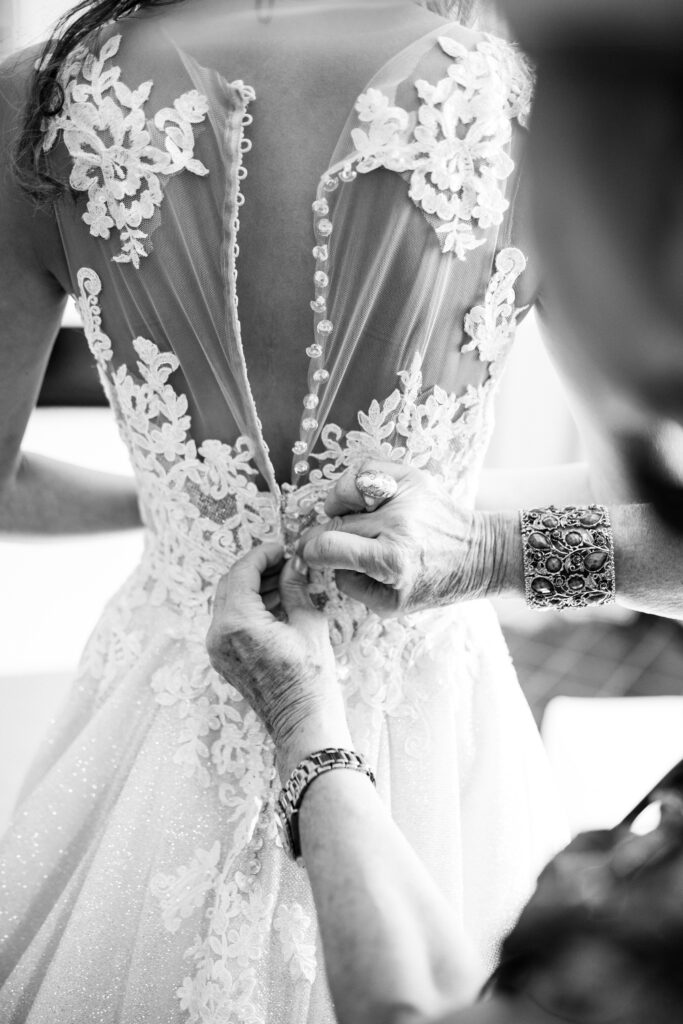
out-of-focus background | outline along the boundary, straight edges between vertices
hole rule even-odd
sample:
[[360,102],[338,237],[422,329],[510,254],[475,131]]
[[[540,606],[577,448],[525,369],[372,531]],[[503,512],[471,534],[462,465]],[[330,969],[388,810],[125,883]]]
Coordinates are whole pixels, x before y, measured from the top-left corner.
[[[521,682],[546,741],[574,831],[614,823],[679,757],[683,722],[683,632],[677,622],[618,610],[554,615],[529,612],[521,602],[500,602],[498,608]],[[139,532],[64,540],[18,540],[0,536],[0,825],[2,829],[34,750],[65,695],[85,641],[107,599],[132,570],[142,546]],[[39,405],[28,426],[26,449],[114,472],[130,472],[127,456],[102,397],[75,309],[70,306],[56,344]],[[559,383],[543,349],[533,312],[523,323],[499,398],[497,426],[487,461],[491,467],[541,467],[581,458],[578,436]],[[69,6],[61,0],[0,0],[0,56],[41,39],[54,19]]]

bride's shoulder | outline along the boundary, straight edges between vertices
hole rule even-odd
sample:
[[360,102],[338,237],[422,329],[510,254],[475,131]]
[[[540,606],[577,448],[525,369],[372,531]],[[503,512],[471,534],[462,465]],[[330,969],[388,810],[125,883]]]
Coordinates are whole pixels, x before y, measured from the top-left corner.
[[523,125],[530,108],[534,82],[532,68],[522,51],[513,43],[503,37],[465,27],[456,23],[447,23],[423,41],[414,61],[406,63],[406,71],[410,63],[409,73],[404,77],[402,92],[405,97],[406,88],[415,88],[422,102],[426,97],[468,95],[473,100],[477,97],[477,105],[480,109],[485,100],[488,104],[502,103],[506,109],[512,104],[515,109],[515,114]]
[[517,46],[507,39],[487,31],[473,29],[454,23],[446,23],[437,31],[430,33],[428,46],[420,61],[422,71],[431,64],[436,71],[453,64],[465,62],[476,68],[480,75],[485,73],[500,74],[511,73],[515,68],[530,74],[528,60]]

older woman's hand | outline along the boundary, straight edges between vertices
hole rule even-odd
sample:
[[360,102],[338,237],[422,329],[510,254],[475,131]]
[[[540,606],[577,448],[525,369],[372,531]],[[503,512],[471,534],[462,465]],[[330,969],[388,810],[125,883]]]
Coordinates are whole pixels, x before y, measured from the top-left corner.
[[[522,575],[520,534],[515,515],[481,512],[455,504],[445,487],[429,473],[394,463],[367,460],[347,471],[336,483],[326,499],[325,512],[332,518],[326,526],[310,530],[299,545],[299,553],[310,567],[335,569],[339,589],[384,617],[496,594],[518,587]],[[361,472],[381,472],[397,481],[396,494],[379,507],[365,500],[355,482]]]
[[[295,764],[313,751],[328,746],[350,746],[350,741],[325,616],[313,607],[307,592],[307,577],[297,571],[297,559],[283,563],[283,550],[280,544],[266,543],[255,548],[235,564],[218,585],[212,621],[207,638],[207,647],[212,666],[245,697],[262,720],[275,743],[282,776],[287,775]],[[279,565],[283,565],[279,580],[279,596],[288,621],[277,619],[265,606],[272,603],[272,584],[267,584]]]

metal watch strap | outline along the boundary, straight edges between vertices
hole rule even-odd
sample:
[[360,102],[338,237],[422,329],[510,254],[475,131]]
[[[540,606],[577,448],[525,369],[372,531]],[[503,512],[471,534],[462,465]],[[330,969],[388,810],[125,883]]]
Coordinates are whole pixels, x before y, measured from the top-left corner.
[[299,763],[292,772],[278,799],[277,810],[283,829],[288,840],[292,856],[298,860],[301,856],[301,848],[298,818],[302,801],[308,787],[317,777],[330,771],[341,769],[349,769],[367,774],[374,786],[375,776],[363,757],[354,751],[338,748],[325,748],[310,755]]

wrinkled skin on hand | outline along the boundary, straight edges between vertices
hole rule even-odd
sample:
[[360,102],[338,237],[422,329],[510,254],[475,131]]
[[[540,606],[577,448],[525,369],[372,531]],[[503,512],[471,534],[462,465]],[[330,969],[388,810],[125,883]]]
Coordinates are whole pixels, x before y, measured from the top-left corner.
[[[325,511],[331,518],[327,525],[308,531],[299,546],[299,554],[310,567],[335,569],[338,589],[385,617],[487,596],[501,590],[506,537],[502,517],[456,505],[445,487],[427,472],[391,463],[367,460],[347,471],[337,482],[327,498]],[[383,505],[369,504],[359,492],[354,480],[361,471],[379,471],[395,478],[399,486],[395,495]]]
[[[315,719],[344,718],[326,619],[311,604],[307,591],[307,578],[299,573],[291,562],[283,564],[283,548],[273,543],[258,546],[237,562],[219,583],[214,604],[213,617],[207,638],[207,648],[213,668],[241,693],[261,718],[278,748],[285,747],[302,723]],[[279,580],[279,594],[287,620],[278,619],[267,609],[275,570],[284,565]]]

